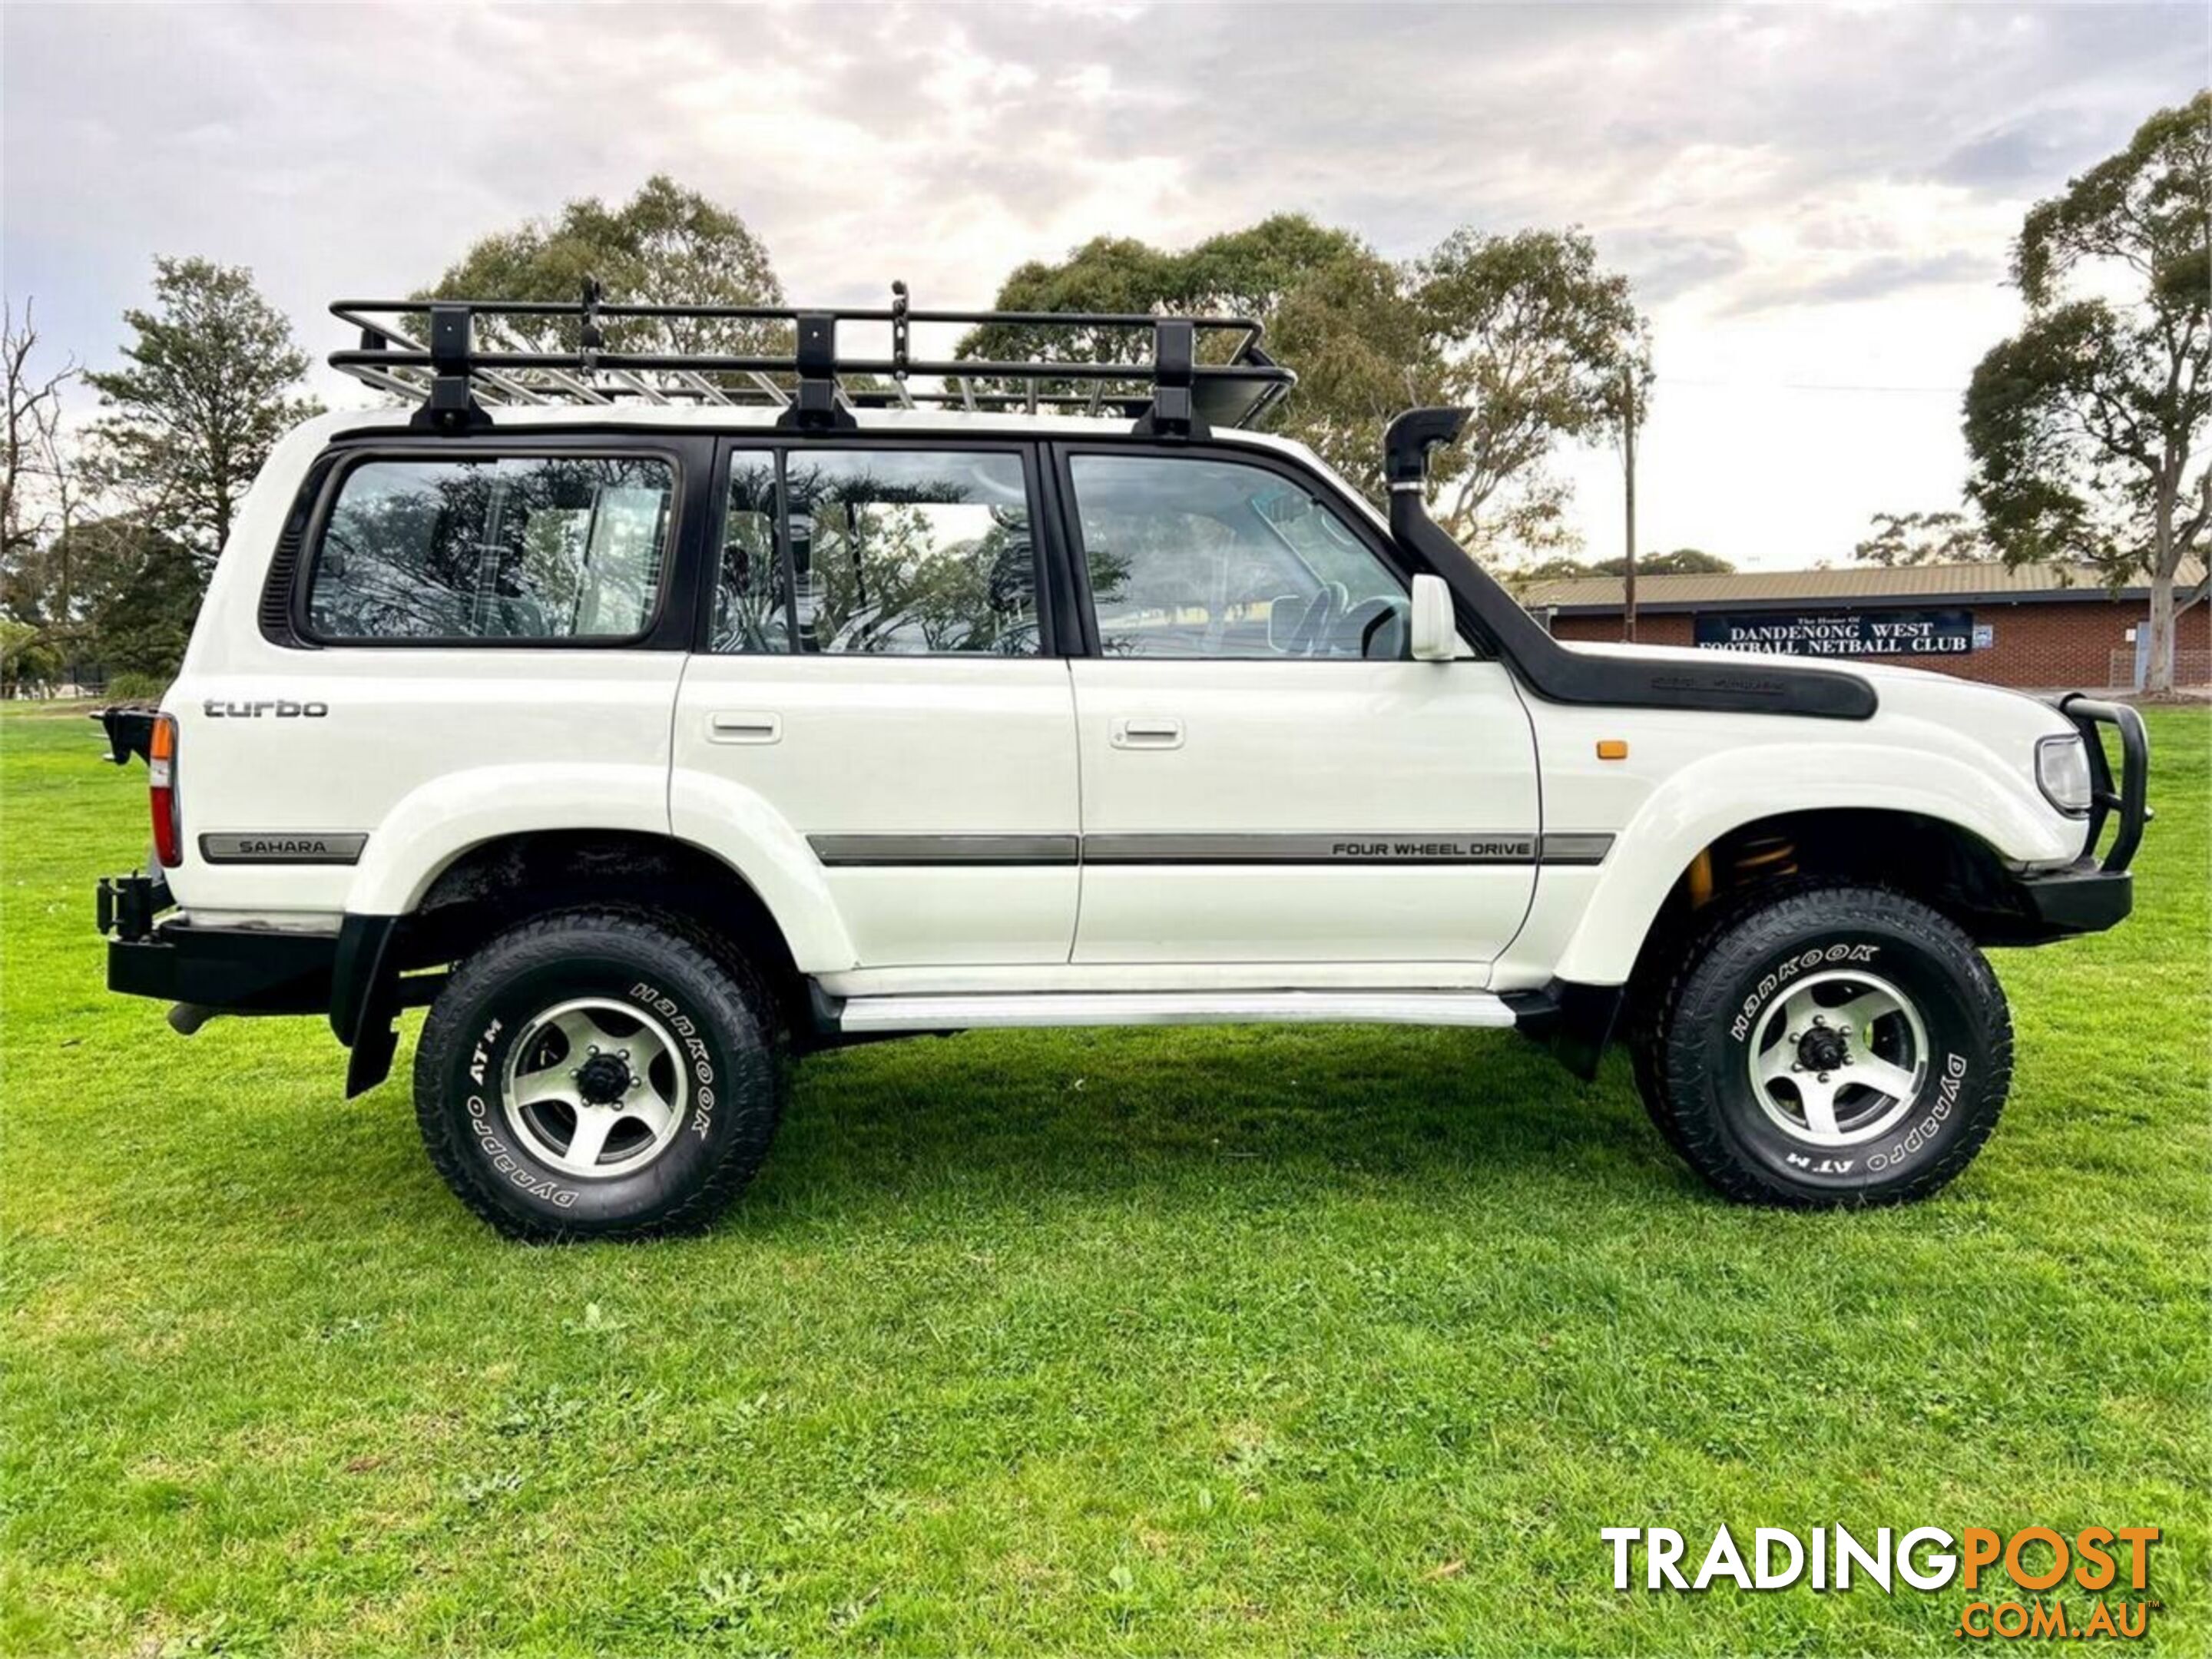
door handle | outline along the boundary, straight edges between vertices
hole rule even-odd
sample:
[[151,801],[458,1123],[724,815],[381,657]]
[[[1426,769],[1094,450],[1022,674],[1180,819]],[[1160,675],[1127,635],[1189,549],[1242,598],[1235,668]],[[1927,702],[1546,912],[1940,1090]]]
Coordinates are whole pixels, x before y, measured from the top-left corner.
[[708,739],[714,743],[763,744],[779,743],[781,733],[781,715],[774,713],[743,711],[717,711],[708,714]]
[[1149,715],[1118,718],[1112,721],[1110,740],[1114,747],[1132,750],[1170,750],[1182,748],[1184,741],[1184,727],[1180,717]]

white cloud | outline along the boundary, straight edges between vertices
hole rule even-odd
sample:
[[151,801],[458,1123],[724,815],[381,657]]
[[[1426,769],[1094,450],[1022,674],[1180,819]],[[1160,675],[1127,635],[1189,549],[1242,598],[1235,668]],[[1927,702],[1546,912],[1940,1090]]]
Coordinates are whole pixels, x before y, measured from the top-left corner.
[[[404,289],[429,279],[477,235],[580,195],[621,196],[662,169],[734,206],[765,240],[793,297],[857,301],[903,276],[923,303],[982,302],[1008,268],[1104,232],[1180,242],[1289,208],[1351,226],[1392,256],[1415,254],[1456,225],[1585,224],[1654,313],[1662,374],[1642,473],[1645,545],[1701,544],[1750,563],[1791,564],[1844,554],[1873,510],[1947,505],[1963,476],[1955,400],[1974,359],[2014,317],[2000,279],[2007,240],[2027,204],[2120,143],[2149,109],[2189,95],[2203,75],[2203,17],[2193,7],[1695,8],[1325,6],[481,7],[454,3],[416,8],[3,7],[6,288],[36,295],[52,339],[96,363],[109,359],[156,251],[249,263],[317,353],[342,343],[322,307],[339,295]],[[1592,551],[1617,550],[1618,483],[1608,453],[1566,457]]]

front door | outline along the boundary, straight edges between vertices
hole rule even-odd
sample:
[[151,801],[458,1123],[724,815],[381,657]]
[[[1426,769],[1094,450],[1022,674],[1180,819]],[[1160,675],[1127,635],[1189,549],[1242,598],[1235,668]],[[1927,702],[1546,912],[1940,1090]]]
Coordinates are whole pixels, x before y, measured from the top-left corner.
[[1097,649],[1073,665],[1082,792],[1083,879],[1077,963],[1488,963],[1518,931],[1533,895],[1540,824],[1534,730],[1507,672],[1492,661],[1416,662],[1407,658],[1407,584],[1384,545],[1291,469],[1219,451],[1134,452],[1069,448],[1060,457]]
[[687,665],[675,716],[674,763],[739,783],[806,839],[864,968],[1066,962],[1075,927],[1079,829],[1070,684],[1066,660],[1044,654],[1030,459],[1022,446],[894,444],[840,439],[732,452],[710,647]]

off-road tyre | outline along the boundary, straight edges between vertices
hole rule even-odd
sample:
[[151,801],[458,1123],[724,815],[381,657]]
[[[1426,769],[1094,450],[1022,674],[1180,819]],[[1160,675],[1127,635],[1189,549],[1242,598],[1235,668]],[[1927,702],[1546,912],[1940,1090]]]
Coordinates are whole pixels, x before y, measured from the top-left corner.
[[[431,1006],[416,1054],[414,1087],[418,1125],[432,1164],[457,1196],[480,1217],[509,1237],[535,1241],[639,1237],[702,1228],[723,1211],[757,1174],[779,1123],[786,1085],[786,1051],[775,1000],[735,947],[717,935],[665,911],[607,905],[549,913],[502,932],[459,965]],[[544,1011],[578,999],[637,1009],[681,1050],[684,1105],[672,1139],[634,1174],[577,1177],[550,1164],[509,1115],[502,1091],[514,1045]]]
[[[1985,958],[1962,930],[1928,905],[1889,889],[1802,877],[1717,901],[1649,994],[1632,1037],[1637,1080],[1656,1127],[1686,1162],[1722,1194],[1739,1201],[1802,1208],[1866,1206],[1911,1201],[1938,1191],[1968,1165],[1995,1128],[2009,1088],[2012,1031],[2005,998]],[[1781,1040],[1780,1026],[1791,998],[1849,994],[1852,975],[1868,975],[1896,991],[1921,1027],[1920,1084],[1890,1127],[1879,1127],[1887,1109],[1867,1105],[1866,1138],[1849,1146],[1812,1146],[1765,1104],[1753,1072],[1763,1033],[1771,1054]],[[1895,1049],[1905,1036],[1903,1013],[1876,1022],[1877,1042]],[[1792,1115],[1795,1083],[1766,1092],[1784,1118]]]

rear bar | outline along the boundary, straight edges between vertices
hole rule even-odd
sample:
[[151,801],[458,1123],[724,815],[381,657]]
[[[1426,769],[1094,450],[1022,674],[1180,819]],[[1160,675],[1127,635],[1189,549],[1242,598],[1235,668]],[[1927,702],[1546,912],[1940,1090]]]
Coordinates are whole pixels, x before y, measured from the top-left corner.
[[[2104,872],[2115,874],[2126,871],[2139,847],[2144,827],[2152,817],[2147,800],[2148,746],[2146,729],[2139,711],[2126,704],[2104,702],[2075,692],[2059,700],[2059,709],[2075,726],[2083,738],[2092,775],[2092,806],[2084,852],[2092,858],[2107,819],[2117,812],[2119,825],[2112,847],[2099,866]],[[2098,726],[2109,724],[2118,731],[2122,750],[2122,775],[2116,789]]]

